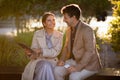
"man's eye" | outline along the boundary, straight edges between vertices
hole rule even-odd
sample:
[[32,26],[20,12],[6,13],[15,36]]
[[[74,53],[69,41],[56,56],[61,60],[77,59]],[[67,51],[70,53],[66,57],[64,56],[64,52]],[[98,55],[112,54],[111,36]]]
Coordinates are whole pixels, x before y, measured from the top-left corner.
[[48,20],[46,21],[50,21],[52,20]]

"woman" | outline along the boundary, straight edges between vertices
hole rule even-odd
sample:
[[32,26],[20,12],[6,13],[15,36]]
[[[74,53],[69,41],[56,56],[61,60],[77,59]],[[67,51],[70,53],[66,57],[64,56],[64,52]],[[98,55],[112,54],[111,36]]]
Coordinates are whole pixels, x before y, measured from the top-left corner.
[[55,24],[55,15],[53,13],[47,12],[43,15],[42,19],[42,23],[44,28],[35,32],[33,38],[31,49],[32,49],[36,52],[34,54],[29,52],[30,51],[25,51],[30,57],[31,60],[30,61],[25,68],[25,69],[22,75],[22,80],[55,80],[54,77],[53,70],[56,65],[56,64],[58,60],[57,56],[59,55],[62,48],[62,42],[63,34],[58,31],[54,30]]

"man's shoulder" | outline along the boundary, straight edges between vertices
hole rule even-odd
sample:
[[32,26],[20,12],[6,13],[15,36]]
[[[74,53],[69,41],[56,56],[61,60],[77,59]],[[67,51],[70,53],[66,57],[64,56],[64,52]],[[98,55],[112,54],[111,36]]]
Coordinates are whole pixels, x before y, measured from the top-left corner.
[[91,26],[87,23],[83,22],[81,22],[81,25],[83,29],[88,30],[93,30]]
[[81,21],[81,25],[83,26],[90,27],[90,25],[88,23]]

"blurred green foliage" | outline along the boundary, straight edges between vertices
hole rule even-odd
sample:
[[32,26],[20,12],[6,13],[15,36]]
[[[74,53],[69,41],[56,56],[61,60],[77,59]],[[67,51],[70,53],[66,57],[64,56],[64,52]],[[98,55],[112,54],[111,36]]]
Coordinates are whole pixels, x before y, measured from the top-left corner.
[[[19,25],[23,22],[21,21],[26,21],[26,15],[30,17],[35,18],[39,20],[39,19],[42,15],[43,13],[47,11],[47,12],[50,11],[56,14],[56,15],[60,15],[61,17],[60,11],[63,6],[70,4],[78,4],[82,10],[83,17],[80,19],[82,19],[86,22],[87,22],[88,24],[92,17],[94,17],[98,16],[103,12],[111,9],[111,6],[110,1],[106,0],[11,0],[13,1],[9,0],[1,0],[0,3],[0,19],[6,19],[11,18],[13,19],[14,17],[15,23],[15,27],[17,28],[17,32],[18,34],[20,29],[21,31],[23,26]],[[25,25],[24,28],[26,27]]]
[[114,51],[119,52],[120,50],[120,1],[118,0],[111,0],[111,2],[114,6],[113,7],[113,16],[116,17],[112,20],[111,25],[109,32],[109,34],[111,35],[111,39],[112,49],[113,47]]
[[34,32],[27,32],[29,33],[24,33],[18,34],[18,36],[13,37],[2,35],[0,35],[0,66],[17,66],[21,67],[19,66],[23,67],[28,63],[29,59],[25,54],[23,49],[19,46],[18,46],[17,42],[25,43],[26,45],[30,47],[32,39],[33,33]]
[[11,0],[13,1],[9,0],[1,0],[0,3],[0,9],[1,7],[0,15],[1,15],[0,17],[5,17],[14,16],[14,17],[18,16],[22,16],[28,14],[26,15],[38,16],[36,15],[41,15],[46,11],[54,11],[52,12],[58,11],[60,14],[60,10],[64,5],[71,4],[78,4],[81,8],[84,15],[82,15],[87,17],[91,16],[95,16],[97,12],[98,13],[101,13],[102,11],[109,10],[111,9],[111,5],[109,0]]

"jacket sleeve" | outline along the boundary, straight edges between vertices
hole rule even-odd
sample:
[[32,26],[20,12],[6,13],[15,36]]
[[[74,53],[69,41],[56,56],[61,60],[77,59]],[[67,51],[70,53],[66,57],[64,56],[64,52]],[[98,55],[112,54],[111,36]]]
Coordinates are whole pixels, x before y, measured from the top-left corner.
[[39,33],[35,32],[33,36],[31,47],[31,49],[39,49],[40,47],[37,40],[37,34]]
[[51,49],[48,48],[44,48],[42,49],[43,51],[43,57],[56,57],[60,54],[62,47],[62,45],[63,35],[58,35],[60,36],[56,39],[57,41],[57,43],[54,43],[53,41],[53,46],[54,44],[53,48],[49,48]]

